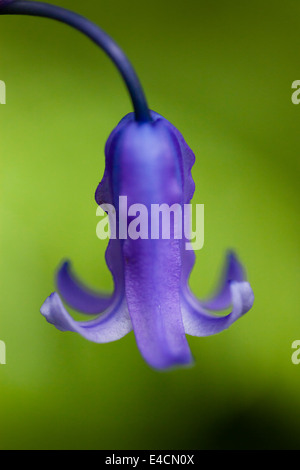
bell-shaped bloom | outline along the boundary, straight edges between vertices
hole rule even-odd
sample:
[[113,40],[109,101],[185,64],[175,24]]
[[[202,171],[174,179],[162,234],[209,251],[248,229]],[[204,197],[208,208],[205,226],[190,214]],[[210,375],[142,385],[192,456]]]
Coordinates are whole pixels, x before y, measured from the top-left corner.
[[[233,253],[228,254],[222,283],[213,299],[202,303],[196,299],[188,287],[188,281],[195,259],[193,251],[187,249],[188,233],[179,238],[177,228],[189,219],[184,209],[191,201],[194,191],[194,184],[191,174],[194,159],[194,155],[174,126],[156,113],[150,113],[145,95],[134,69],[125,54],[110,36],[89,20],[69,10],[42,2],[10,0],[0,0],[0,15],[25,15],[54,19],[70,26],[84,34],[106,52],[121,74],[132,101],[134,112],[126,116],[112,133],[106,145],[106,166],[104,176],[96,191],[96,200],[99,205],[108,204],[114,208],[116,236],[110,239],[106,254],[106,261],[114,280],[114,292],[109,296],[93,292],[78,281],[70,269],[69,263],[64,263],[57,273],[57,286],[59,293],[52,293],[41,308],[41,313],[60,330],[76,332],[91,341],[102,343],[119,340],[133,329],[143,358],[154,368],[161,369],[190,364],[193,360],[185,335],[206,336],[218,333],[227,328],[251,308],[254,298],[250,285],[246,282],[243,269]],[[167,234],[161,229],[159,219],[153,220],[152,211],[153,206],[174,208],[174,223]],[[62,299],[72,308],[86,314],[96,316],[88,321],[75,321],[66,310]],[[134,211],[137,207],[146,209],[139,223],[147,227],[147,237],[143,231],[137,236],[137,220]],[[221,316],[213,313],[232,307],[231,313]],[[132,223],[135,228],[133,237],[129,234]],[[126,208],[120,203],[126,197]]]
[[[159,114],[152,113],[152,122],[140,123],[135,121],[133,112],[123,119],[109,137],[105,150],[106,164],[104,176],[96,191],[96,202],[100,205],[110,203],[116,210],[116,238],[110,238],[106,254],[106,261],[114,279],[114,293],[110,296],[101,295],[84,286],[73,274],[69,263],[64,263],[57,273],[57,288],[60,295],[52,293],[40,310],[46,319],[60,330],[76,332],[90,341],[104,343],[120,339],[133,329],[140,352],[149,365],[157,369],[189,364],[194,361],[185,335],[202,336],[213,335],[226,329],[252,307],[254,297],[241,265],[233,253],[228,254],[221,283],[213,299],[203,302],[199,301],[189,289],[188,281],[195,259],[194,252],[186,249],[187,236],[177,238],[174,230],[170,231],[170,237],[163,237],[161,231],[157,237],[126,237],[120,221],[127,220],[127,230],[133,219],[132,215],[128,217],[120,203],[120,196],[126,196],[128,205],[141,204],[151,213],[151,206],[165,204],[182,208],[191,201],[195,188],[191,173],[194,162],[194,155],[177,129]],[[75,321],[66,310],[62,299],[72,308],[88,315],[97,315],[89,321]],[[231,313],[222,316],[214,313],[231,307]],[[149,230],[153,220],[149,218]]]

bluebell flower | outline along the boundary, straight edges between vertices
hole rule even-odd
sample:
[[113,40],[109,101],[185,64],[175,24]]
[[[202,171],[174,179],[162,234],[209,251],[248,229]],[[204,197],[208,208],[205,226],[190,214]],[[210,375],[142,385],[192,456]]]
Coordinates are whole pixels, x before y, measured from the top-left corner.
[[[244,270],[233,253],[228,254],[224,278],[220,289],[214,298],[203,303],[197,300],[189,289],[188,280],[195,258],[194,252],[185,249],[185,239],[140,239],[122,239],[118,237],[109,241],[106,256],[106,261],[114,279],[115,289],[111,297],[98,295],[83,286],[72,273],[69,263],[64,263],[57,273],[57,286],[61,296],[72,308],[86,314],[98,314],[97,318],[86,322],[75,321],[68,313],[57,293],[53,293],[46,301],[41,310],[46,319],[60,330],[77,332],[86,339],[99,343],[104,343],[120,339],[133,329],[142,356],[154,368],[163,369],[178,365],[186,365],[192,363],[192,355],[185,335],[206,336],[218,333],[227,328],[251,308],[253,301],[253,292],[244,275]],[[142,202],[150,211],[151,204],[189,204],[194,192],[194,184],[191,174],[191,169],[194,162],[194,155],[176,128],[165,119],[152,112],[152,123],[137,123],[132,112],[122,120],[110,136],[106,145],[106,166],[104,176],[96,191],[97,204],[109,203],[117,209],[117,235],[119,231],[119,196],[127,196],[129,205]],[[210,312],[226,309],[232,305],[232,312],[225,316],[216,316]]]
[[[108,139],[105,150],[106,162],[104,176],[96,191],[96,201],[98,205],[109,204],[116,209],[116,237],[110,239],[106,253],[106,262],[114,281],[114,290],[111,296],[97,293],[82,284],[73,273],[69,262],[63,263],[56,276],[57,290],[48,297],[41,308],[42,315],[59,330],[75,332],[88,340],[98,343],[105,343],[118,340],[133,330],[139,350],[147,363],[154,368],[162,370],[176,366],[189,365],[194,361],[185,335],[208,336],[224,331],[252,307],[254,296],[250,285],[246,280],[244,270],[234,253],[228,253],[221,284],[213,298],[204,302],[199,301],[190,290],[188,280],[195,261],[195,252],[186,249],[187,236],[177,238],[173,230],[167,239],[160,234],[157,238],[125,238],[120,235],[120,221],[124,216],[119,196],[127,197],[128,205],[141,204],[150,212],[153,204],[166,204],[170,207],[174,205],[183,209],[192,199],[195,188],[191,173],[195,158],[180,132],[168,121],[157,113],[150,112],[142,89],[133,68],[124,54],[104,32],[84,18],[60,8],[41,3],[16,1],[4,6],[0,13],[15,14],[29,14],[57,19],[77,28],[105,50],[117,66],[126,84],[133,103],[134,111],[123,118]],[[63,301],[74,309],[93,318],[86,321],[75,321],[68,312]],[[216,313],[231,307],[231,313],[221,316]],[[127,218],[127,230],[130,222]]]

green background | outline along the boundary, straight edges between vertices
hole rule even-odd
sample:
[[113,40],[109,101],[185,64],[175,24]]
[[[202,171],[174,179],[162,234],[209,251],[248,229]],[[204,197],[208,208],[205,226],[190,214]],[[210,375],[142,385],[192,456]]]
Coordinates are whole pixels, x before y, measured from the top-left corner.
[[93,344],[74,334],[60,332],[46,322],[39,312],[41,304],[54,289],[53,275],[58,264],[66,257],[72,259],[76,272],[94,287],[110,290],[113,284],[103,257],[107,243],[97,239],[95,231],[97,222],[94,192],[104,170],[104,144],[110,132],[131,107],[124,85],[109,59],[83,36],[63,25],[43,19],[19,17],[0,17],[0,78],[7,84],[7,104],[0,109],[1,160],[0,191],[1,252],[0,337],[7,346],[7,365],[0,365],[0,449],[192,449],[300,448],[299,424],[300,420],[300,367],[291,363],[292,341],[300,339],[298,213],[300,107],[291,103],[291,83],[300,78],[299,2],[295,1],[202,1],[152,0],[148,2],[133,0],[97,1],[57,0],[57,4],[74,10],[94,20],[116,39],[131,59],[144,86],[151,108],[165,116],[180,130],[196,155],[193,177],[196,183],[194,203],[205,203],[205,246],[197,255],[197,261],[191,277],[191,288],[200,297],[208,296],[217,282],[227,248],[235,248],[245,266],[256,297],[253,309],[230,329],[214,337],[188,339],[197,364],[190,369],[158,374],[146,365],[138,352],[133,333],[118,342],[105,345]]

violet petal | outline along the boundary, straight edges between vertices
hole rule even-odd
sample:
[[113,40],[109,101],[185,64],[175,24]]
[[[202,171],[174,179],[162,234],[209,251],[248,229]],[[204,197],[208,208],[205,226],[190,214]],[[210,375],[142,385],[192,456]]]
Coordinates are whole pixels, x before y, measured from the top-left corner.
[[72,308],[86,314],[99,314],[108,308],[112,301],[112,296],[102,295],[93,291],[89,288],[83,285],[76,277],[71,270],[69,262],[64,262],[57,272],[57,277],[56,277],[58,292],[65,302]]
[[74,320],[69,314],[65,308],[58,294],[54,292],[45,301],[41,308],[41,313],[49,323],[53,324],[56,328],[62,331],[70,331],[79,333],[84,338],[97,343],[105,343],[118,340],[123,337],[132,330],[131,320],[128,314],[125,298],[113,303],[109,309],[95,319],[85,322],[79,322]]
[[188,296],[182,296],[182,311],[185,333],[193,336],[207,336],[219,333],[226,329],[248,311],[251,309],[254,301],[254,296],[250,284],[247,282],[241,282],[231,281],[230,285],[232,312],[225,316],[219,316],[213,315],[203,308],[200,302],[191,294]]

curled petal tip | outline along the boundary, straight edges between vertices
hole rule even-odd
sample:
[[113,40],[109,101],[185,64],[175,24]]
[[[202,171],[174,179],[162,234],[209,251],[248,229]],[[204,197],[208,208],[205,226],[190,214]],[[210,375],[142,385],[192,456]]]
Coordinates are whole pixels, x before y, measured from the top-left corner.
[[229,280],[241,281],[246,280],[246,275],[245,271],[236,254],[233,250],[229,250],[227,254],[227,273]]
[[219,286],[216,292],[213,297],[208,300],[201,302],[202,307],[209,310],[223,310],[229,307],[232,303],[232,297],[230,289],[230,283],[233,281],[241,282],[246,281],[246,276],[245,271],[237,256],[234,251],[230,250],[227,253],[225,263]]
[[44,316],[48,323],[52,324],[53,325],[58,329],[61,331],[67,331],[67,330],[59,320],[55,314],[55,309],[52,307],[57,306],[60,304],[60,300],[58,294],[54,292],[50,294],[50,295],[45,301],[40,310],[41,314]]
[[98,343],[105,343],[118,340],[130,332],[132,328],[125,301],[113,303],[104,313],[93,320],[83,322],[75,321],[69,314],[63,304],[58,294],[54,291],[46,300],[41,308],[41,313],[49,323],[53,324],[59,331],[70,331],[78,333],[86,339]]
[[248,282],[238,282],[234,281],[229,283],[232,309],[230,314],[223,316],[218,316],[206,310],[195,298],[192,293],[183,298],[183,303],[182,305],[184,325],[186,334],[202,337],[203,336],[208,336],[220,333],[229,327],[251,309],[254,301],[254,295],[251,287]]
[[74,309],[82,313],[94,315],[101,313],[111,304],[112,296],[98,293],[87,287],[74,275],[71,269],[71,263],[68,261],[64,261],[61,265],[57,272],[56,279],[57,287],[60,294],[67,304]]
[[252,308],[254,301],[254,294],[250,284],[247,282],[239,282],[233,281],[230,286],[231,290],[232,298],[232,302],[235,307],[236,311],[241,313],[237,316],[241,316],[248,312]]

